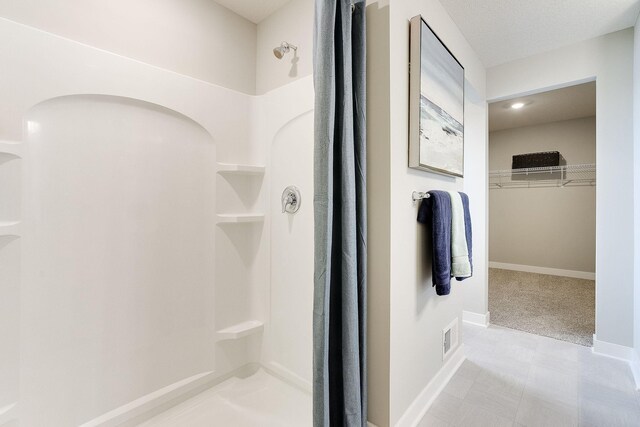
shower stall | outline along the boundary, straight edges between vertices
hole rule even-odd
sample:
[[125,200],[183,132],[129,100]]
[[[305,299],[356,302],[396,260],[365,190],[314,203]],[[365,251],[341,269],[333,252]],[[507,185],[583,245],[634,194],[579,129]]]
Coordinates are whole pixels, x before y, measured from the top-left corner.
[[[0,426],[216,425],[311,425],[313,256],[313,84],[309,75],[256,97],[187,77],[5,20],[0,20],[0,40],[20,40],[20,49],[10,42],[0,43],[0,57],[9,64],[0,80],[0,331]],[[284,200],[285,205],[295,202],[298,211],[283,208],[283,190],[294,185],[300,193]],[[284,43],[273,51],[279,59],[295,49],[312,49]]]

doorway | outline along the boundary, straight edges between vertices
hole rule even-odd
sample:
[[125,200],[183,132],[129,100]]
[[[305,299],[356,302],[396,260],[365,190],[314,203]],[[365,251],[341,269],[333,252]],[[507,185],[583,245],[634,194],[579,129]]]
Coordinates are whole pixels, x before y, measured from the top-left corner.
[[489,110],[489,310],[494,324],[592,347],[595,327],[596,154],[596,81],[491,103]]

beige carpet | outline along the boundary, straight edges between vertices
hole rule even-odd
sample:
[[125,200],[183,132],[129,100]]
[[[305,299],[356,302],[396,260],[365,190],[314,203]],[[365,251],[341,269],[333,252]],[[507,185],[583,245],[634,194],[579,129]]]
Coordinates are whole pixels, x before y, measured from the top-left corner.
[[595,281],[498,269],[489,269],[489,307],[491,323],[502,326],[562,340],[586,346],[592,346],[592,341],[595,330]]

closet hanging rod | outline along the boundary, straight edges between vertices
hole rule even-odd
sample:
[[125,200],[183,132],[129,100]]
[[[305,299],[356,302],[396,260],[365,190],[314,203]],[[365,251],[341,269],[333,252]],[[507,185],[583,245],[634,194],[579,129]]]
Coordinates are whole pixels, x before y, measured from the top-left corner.
[[427,192],[423,192],[413,191],[412,195],[412,199],[414,204],[419,200],[425,199],[430,197],[429,193]]

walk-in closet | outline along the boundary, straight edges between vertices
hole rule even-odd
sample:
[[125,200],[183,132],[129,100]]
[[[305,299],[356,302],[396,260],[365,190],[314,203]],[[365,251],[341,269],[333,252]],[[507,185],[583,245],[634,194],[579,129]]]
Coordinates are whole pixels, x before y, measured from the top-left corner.
[[489,307],[491,323],[592,347],[595,321],[596,163],[596,82],[592,82],[532,95],[500,101],[489,105]]

